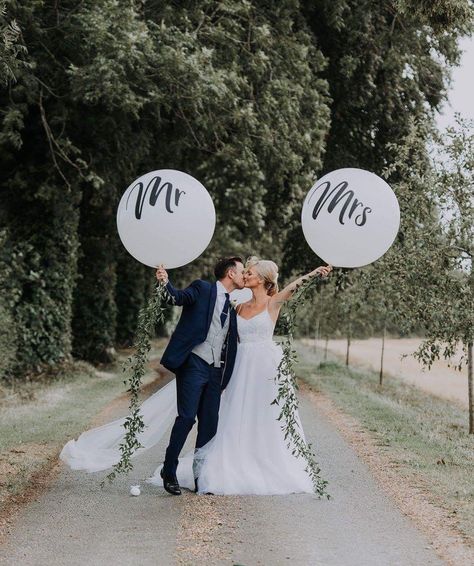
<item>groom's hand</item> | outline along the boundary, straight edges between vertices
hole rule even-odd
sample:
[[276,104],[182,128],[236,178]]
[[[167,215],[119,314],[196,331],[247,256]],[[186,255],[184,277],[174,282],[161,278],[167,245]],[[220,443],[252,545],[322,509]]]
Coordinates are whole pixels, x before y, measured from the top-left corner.
[[161,283],[165,285],[167,284],[169,279],[168,276],[167,271],[161,266],[157,268],[156,275],[156,279]]

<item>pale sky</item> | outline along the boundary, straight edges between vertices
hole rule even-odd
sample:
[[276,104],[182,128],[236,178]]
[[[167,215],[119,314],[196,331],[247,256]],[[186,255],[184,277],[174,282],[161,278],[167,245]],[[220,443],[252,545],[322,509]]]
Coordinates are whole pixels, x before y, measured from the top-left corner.
[[444,129],[448,126],[455,125],[454,120],[454,113],[459,112],[465,118],[474,120],[474,37],[472,37],[461,40],[460,45],[463,52],[460,66],[453,69],[451,88],[449,95],[449,103],[444,106],[442,113],[438,114],[437,121],[439,129]]

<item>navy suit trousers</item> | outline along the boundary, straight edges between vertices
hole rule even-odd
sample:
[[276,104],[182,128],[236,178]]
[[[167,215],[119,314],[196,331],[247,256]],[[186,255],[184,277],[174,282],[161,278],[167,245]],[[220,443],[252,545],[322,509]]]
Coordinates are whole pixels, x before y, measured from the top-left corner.
[[167,476],[175,476],[177,468],[179,455],[193,426],[198,418],[198,431],[196,443],[196,448],[200,448],[213,438],[217,430],[219,408],[221,395],[221,387],[222,369],[211,366],[198,356],[191,353],[183,364],[176,370],[177,404],[178,415],[173,426],[169,443],[166,453],[163,469],[163,474]]

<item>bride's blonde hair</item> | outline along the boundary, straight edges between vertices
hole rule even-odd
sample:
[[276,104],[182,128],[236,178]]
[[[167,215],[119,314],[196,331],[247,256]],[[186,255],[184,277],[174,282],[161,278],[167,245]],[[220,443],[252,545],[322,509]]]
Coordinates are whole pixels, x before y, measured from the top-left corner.
[[257,273],[264,281],[264,285],[268,295],[271,296],[275,295],[278,291],[278,266],[273,261],[269,260],[258,259],[256,256],[250,256],[246,262],[246,268],[254,267]]

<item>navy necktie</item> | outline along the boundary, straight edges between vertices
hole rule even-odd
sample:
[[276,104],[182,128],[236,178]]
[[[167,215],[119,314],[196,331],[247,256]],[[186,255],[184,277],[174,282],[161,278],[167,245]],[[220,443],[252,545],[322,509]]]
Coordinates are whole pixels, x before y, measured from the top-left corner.
[[230,301],[230,297],[229,293],[225,293],[225,297],[226,297],[222,312],[221,311],[220,317],[221,323],[221,327],[224,327],[225,322],[227,318],[229,309]]

